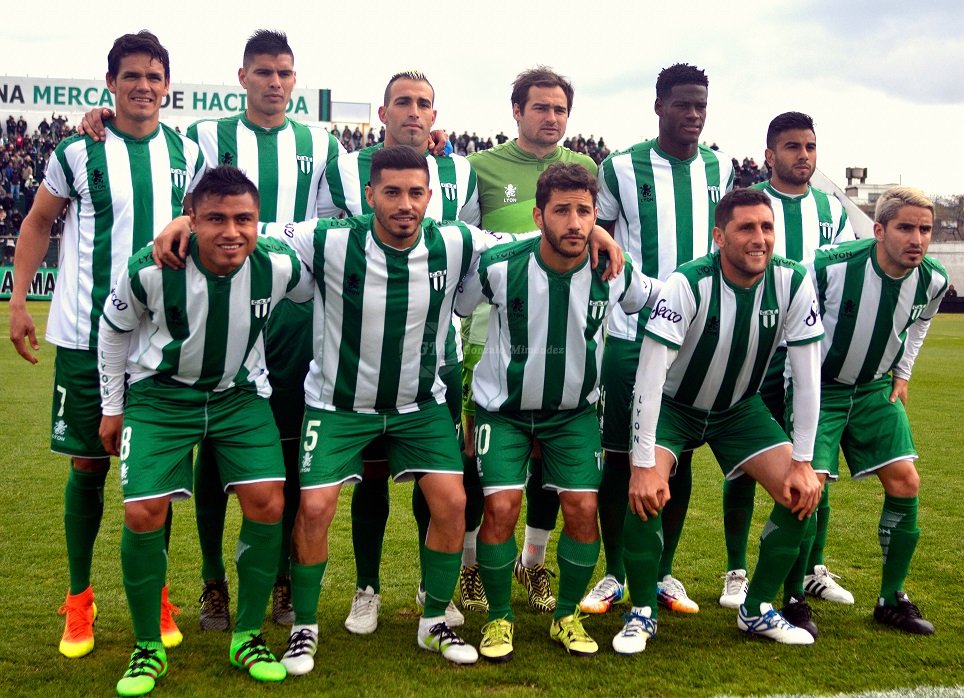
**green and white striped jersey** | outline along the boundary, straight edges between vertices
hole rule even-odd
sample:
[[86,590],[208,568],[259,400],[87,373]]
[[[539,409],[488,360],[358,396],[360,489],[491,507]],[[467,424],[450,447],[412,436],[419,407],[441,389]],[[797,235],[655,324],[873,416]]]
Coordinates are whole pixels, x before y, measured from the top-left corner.
[[405,251],[382,244],[373,231],[373,214],[345,219],[319,219],[297,224],[266,224],[261,233],[287,241],[315,277],[314,298],[313,358],[305,384],[306,404],[319,409],[385,414],[414,412],[431,403],[444,404],[445,385],[439,377],[456,292],[463,279],[485,249],[509,238],[484,232],[460,222],[439,222],[425,218],[418,241]]
[[49,316],[46,337],[52,344],[69,349],[96,350],[99,320],[113,282],[125,268],[131,255],[153,240],[155,234],[182,212],[182,199],[192,190],[207,168],[197,145],[163,124],[150,136],[138,140],[117,130],[111,123],[107,123],[105,140],[97,143],[84,136],[69,137],[58,145],[47,166],[44,185],[53,196],[70,200],[65,220],[58,276]]
[[773,353],[783,340],[790,346],[818,342],[824,335],[813,285],[804,266],[774,255],[763,277],[749,289],[733,285],[722,275],[720,253],[716,252],[687,263],[669,277],[645,327],[645,335],[680,352],[667,374],[663,394],[678,402],[708,411],[721,411],[757,393]]
[[[615,223],[614,238],[646,276],[666,280],[680,265],[711,252],[716,203],[733,187],[733,165],[726,155],[702,145],[691,159],[680,160],[663,152],[654,139],[610,155],[599,168],[598,220],[601,225]],[[627,316],[616,307],[609,322],[609,334],[623,339],[642,340],[642,329],[636,316]]]
[[[426,153],[432,196],[425,217],[440,221],[457,220],[476,226],[481,222],[476,174],[466,158],[458,155],[436,156]],[[373,213],[365,198],[365,188],[369,179],[372,152],[384,147],[384,142],[373,146],[339,156],[336,163],[327,172],[317,211],[318,217],[336,217],[343,212],[351,217]]]
[[259,220],[267,222],[284,221],[302,221],[315,217],[320,193],[328,164],[345,151],[338,141],[324,129],[308,126],[289,119],[277,128],[262,128],[252,123],[242,113],[220,119],[198,121],[188,128],[186,136],[199,144],[206,160],[213,166],[217,164],[233,165],[241,169],[258,188],[261,200]]
[[849,222],[846,211],[835,197],[815,188],[808,186],[806,194],[799,196],[790,196],[776,191],[769,181],[755,184],[750,188],[762,190],[770,197],[774,215],[775,233],[774,254],[796,261],[810,260],[817,248],[854,240],[856,236]]
[[908,329],[916,322],[930,320],[937,312],[948,283],[948,274],[940,262],[926,256],[918,267],[901,279],[891,278],[880,269],[876,259],[876,239],[864,239],[816,251],[814,259],[806,264],[816,287],[826,335],[822,344],[822,380],[850,385],[870,382],[890,372],[900,361],[904,352]]
[[[262,397],[270,396],[264,359],[262,330],[273,308],[287,295],[297,302],[306,302],[312,296],[312,279],[302,268],[294,252],[281,241],[259,238],[255,249],[245,262],[229,275],[219,277],[205,269],[199,262],[196,237],[192,236],[185,270],[157,269],[151,257],[151,247],[146,248],[130,259],[128,270],[120,274],[104,308],[104,320],[117,332],[132,332],[127,369],[132,383],[160,373],[183,385],[216,392],[251,383]],[[110,402],[112,396],[104,392],[102,401]]]
[[602,280],[603,269],[592,270],[588,257],[581,265],[566,273],[559,273],[547,267],[540,255],[540,237],[502,246],[482,254],[478,271],[467,278],[457,299],[456,310],[461,315],[470,313],[483,297],[494,307],[490,315],[486,347],[474,373],[472,386],[475,402],[486,410],[570,410],[594,404],[599,396],[599,373],[603,349],[603,328],[612,307],[618,305],[628,314],[637,313],[657,295],[650,280],[640,275],[628,258],[622,274],[608,283]]

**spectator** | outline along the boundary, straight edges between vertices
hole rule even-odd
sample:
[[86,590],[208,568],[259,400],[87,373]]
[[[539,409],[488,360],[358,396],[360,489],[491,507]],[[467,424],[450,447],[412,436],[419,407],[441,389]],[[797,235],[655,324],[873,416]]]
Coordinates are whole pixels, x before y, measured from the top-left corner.
[[27,123],[22,115],[17,122],[17,132],[18,136],[25,137],[27,133]]
[[15,136],[17,123],[12,115],[10,115],[7,120],[6,125],[7,138],[11,139]]

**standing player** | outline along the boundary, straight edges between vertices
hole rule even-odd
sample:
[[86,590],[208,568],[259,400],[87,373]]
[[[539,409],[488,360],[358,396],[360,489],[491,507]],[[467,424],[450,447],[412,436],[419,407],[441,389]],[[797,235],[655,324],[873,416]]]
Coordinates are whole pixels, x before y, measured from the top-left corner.
[[[681,266],[668,280],[646,326],[635,383],[629,505],[625,521],[624,558],[633,607],[612,646],[620,654],[643,652],[647,640],[656,633],[657,573],[662,550],[661,511],[670,495],[669,479],[682,451],[709,443],[727,479],[744,473],[762,484],[775,502],[761,538],[759,560],[738,618],[739,629],[788,644],[813,644],[813,638],[806,630],[789,624],[770,604],[797,557],[809,516],[819,501],[821,486],[810,465],[819,407],[819,340],[824,336],[812,283],[803,266],[772,254],[774,239],[773,213],[766,193],[744,188],[727,194],[716,207],[713,239],[720,250]],[[792,450],[782,429],[771,417],[757,392],[772,355],[783,340],[788,344],[792,369],[795,419]]]
[[[878,532],[883,558],[881,589],[873,615],[876,621],[912,634],[932,635],[935,627],[923,618],[903,589],[921,531],[917,528],[919,476],[913,462],[917,456],[905,408],[912,368],[932,319],[948,286],[948,273],[938,261],[926,256],[934,219],[934,205],[920,190],[898,186],[880,195],[875,212],[874,239],[849,242],[817,252],[808,266],[816,287],[827,336],[822,340],[821,399],[813,466],[821,482],[838,480],[839,452],[842,447],[853,480],[876,476],[885,490]],[[804,566],[797,565],[787,585],[802,591]],[[794,397],[793,426],[798,424]]]
[[[266,647],[260,628],[275,576],[280,544],[284,473],[278,431],[270,418],[262,330],[271,311],[287,294],[303,303],[311,298],[311,280],[290,248],[278,241],[258,239],[258,191],[236,167],[221,167],[207,173],[195,189],[190,217],[193,234],[184,270],[155,268],[149,246],[131,258],[128,268],[119,275],[101,317],[98,347],[103,416],[99,433],[106,450],[120,457],[125,510],[121,547],[123,577],[137,640],[128,670],[116,686],[120,696],[138,696],[148,693],[168,668],[157,616],[168,559],[162,523],[171,500],[191,496],[192,466],[180,456],[203,439],[216,456],[224,488],[237,494],[243,515],[236,556],[238,579],[238,622],[230,644],[230,661],[260,681],[283,681],[287,672]],[[131,377],[125,392],[125,372]]]
[[[765,157],[772,174],[769,180],[752,186],[767,193],[774,210],[775,238],[774,253],[797,262],[812,258],[816,248],[856,239],[845,210],[836,198],[810,186],[809,182],[816,168],[817,148],[812,117],[799,112],[788,112],[777,116],[770,122],[767,132]],[[720,605],[729,608],[739,608],[745,598],[747,579],[746,551],[754,503],[755,483],[749,476],[723,482],[723,517],[728,563]],[[853,596],[836,582],[824,564],[823,553],[829,516],[828,488],[825,487],[815,518],[817,535],[807,568],[806,590],[820,598],[852,605]],[[784,372],[786,364],[786,347],[781,347],[775,353],[761,387],[761,396],[774,418],[783,426],[785,406]],[[783,613],[791,623],[803,626],[808,622],[809,608],[802,593],[792,598],[786,595]]]
[[602,269],[590,269],[587,244],[595,223],[597,182],[585,168],[571,162],[550,165],[538,180],[533,220],[543,234],[540,238],[503,246],[482,255],[478,269],[464,282],[456,310],[463,315],[473,310],[484,297],[495,308],[490,317],[487,349],[475,370],[473,395],[478,405],[475,442],[480,476],[485,493],[485,512],[478,542],[478,559],[490,607],[479,653],[489,661],[504,662],[512,658],[514,619],[510,604],[512,571],[517,555],[514,531],[520,512],[527,465],[535,439],[539,439],[544,459],[544,486],[558,492],[565,523],[557,551],[561,585],[549,635],[574,656],[593,656],[599,648],[583,628],[575,609],[590,580],[599,554],[599,535],[596,520],[596,491],[601,473],[601,451],[595,414],[604,325],[610,308],[618,304],[629,314],[654,301],[659,291],[639,275],[628,261],[622,274],[610,283],[602,281]]
[[[659,137],[608,157],[600,167],[599,223],[611,232],[644,274],[664,281],[680,265],[710,252],[715,207],[721,196],[732,188],[733,172],[729,157],[698,142],[706,119],[708,80],[703,70],[686,64],[676,64],[659,72],[654,109],[659,118]],[[602,371],[602,395],[599,405],[605,464],[599,492],[600,523],[608,573],[581,603],[582,611],[601,614],[623,598],[625,573],[622,555],[629,477],[630,421],[632,388],[648,313],[628,317],[616,308],[610,321]],[[659,572],[659,601],[672,610],[696,614],[700,607],[689,598],[681,582],[672,576],[673,561],[682,530],[692,486],[692,450],[684,450],[671,480],[672,497],[662,513],[664,546]]]
[[[385,147],[408,145],[425,152],[430,176],[430,187],[435,194],[429,203],[425,215],[436,220],[459,220],[472,225],[480,223],[476,174],[463,156],[440,156],[429,153],[430,131],[436,120],[434,88],[422,72],[406,71],[393,75],[386,86],[383,105],[377,111],[386,128],[385,141],[376,145],[340,156],[327,173],[318,213],[322,217],[344,214],[351,216],[370,214],[372,210],[365,197],[373,153]],[[356,569],[356,592],[345,625],[351,633],[364,634],[375,632],[381,602],[379,573],[382,545],[389,514],[388,467],[384,460],[384,448],[377,446],[366,450],[365,477],[353,488],[351,516]],[[461,430],[460,360],[454,325],[450,325],[441,375],[446,385],[446,400],[454,421]],[[473,462],[466,460],[466,527],[469,532],[477,529],[482,515],[482,495]],[[423,545],[428,525],[428,509],[417,483],[413,490],[413,507],[419,531],[419,543]],[[474,538],[463,554],[463,569],[476,570]],[[446,612],[447,623],[453,628],[465,620],[451,603]],[[458,590],[481,588],[477,578],[462,574]],[[424,604],[424,590],[420,587],[416,600]],[[461,599],[479,599],[478,595],[465,593]]]
[[[61,612],[67,615],[60,652],[71,658],[84,656],[94,648],[93,623],[97,613],[90,578],[93,548],[103,514],[103,489],[110,462],[97,434],[101,415],[96,353],[98,324],[111,285],[132,253],[152,241],[153,235],[182,210],[182,202],[205,168],[197,146],[159,122],[160,107],[170,85],[169,54],[153,34],[143,31],[118,37],[108,55],[107,87],[116,99],[117,118],[101,143],[80,135],[61,142],[50,160],[42,186],[22,228],[15,259],[15,283],[10,304],[10,336],[19,354],[32,363],[38,361],[27,348],[39,349],[33,322],[25,307],[26,291],[48,248],[51,226],[67,207],[59,275],[48,322],[47,340],[57,346],[51,440],[51,450],[72,457],[64,500],[64,513],[70,582],[67,598]],[[165,586],[161,606],[162,636],[167,647],[178,645],[182,637],[174,622]]]
[[[258,29],[247,41],[237,78],[246,91],[246,112],[220,119],[199,121],[187,128],[186,137],[198,143],[207,162],[236,165],[256,184],[260,195],[259,221],[303,221],[316,215],[328,164],[344,151],[336,139],[322,129],[308,126],[287,118],[286,112],[296,81],[292,50],[283,32]],[[311,357],[311,305],[282,300],[272,314],[266,327],[266,357],[272,389],[270,404],[280,433],[286,470],[285,503],[278,574],[273,591],[272,617],[275,622],[289,625],[294,621],[290,601],[290,539],[299,497],[297,459],[304,400],[304,380]],[[222,550],[227,501],[216,465],[202,443],[195,470],[195,500],[204,584],[201,596],[200,625],[205,630],[225,631],[230,627],[229,596]],[[99,108],[88,114],[83,127],[93,133],[102,133]]]
[[[564,136],[574,97],[573,87],[567,79],[543,65],[521,72],[514,81],[511,96],[513,116],[518,126],[518,137],[472,155],[469,159],[477,174],[483,229],[521,233],[533,230],[532,214],[538,178],[547,167],[558,162],[579,164],[595,175],[598,169],[591,158],[559,145]],[[545,567],[546,548],[559,511],[559,499],[556,491],[543,488],[541,458],[538,443],[534,446],[531,464],[531,475],[526,486],[527,513],[524,546],[514,568],[514,577],[526,588],[529,606],[541,612],[553,612],[556,604],[549,582],[550,573]],[[473,440],[475,405],[471,395],[472,371],[481,356],[486,337],[489,307],[483,304],[472,318],[463,323],[463,337],[466,343],[463,365],[463,410],[465,417],[466,452],[471,456],[476,453]],[[475,570],[465,570],[459,586],[462,603],[468,608],[465,578]],[[474,543],[475,532],[468,532],[467,539]]]

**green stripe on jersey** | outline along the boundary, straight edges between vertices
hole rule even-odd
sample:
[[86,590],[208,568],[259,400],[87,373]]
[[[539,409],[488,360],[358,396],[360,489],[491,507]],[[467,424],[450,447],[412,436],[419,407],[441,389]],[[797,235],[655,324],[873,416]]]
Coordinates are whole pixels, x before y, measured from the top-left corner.
[[[218,158],[216,165],[228,165],[237,166],[237,120],[219,120],[217,123],[217,136]],[[196,133],[193,140],[197,140]]]
[[260,218],[267,221],[275,221],[277,217],[278,183],[278,135],[276,130],[270,132],[256,134],[256,138],[258,154],[258,189],[261,197]]
[[[106,149],[103,143],[98,143],[88,140],[86,144],[87,158],[87,186],[94,214],[94,224],[92,249],[99,251],[98,260],[106,260],[106,263],[93,264],[90,272],[92,281],[90,319],[90,348],[96,350],[98,337],[98,322],[114,279],[111,278],[112,236],[114,221],[109,172],[107,166]],[[130,249],[140,249],[135,245]]]
[[[180,215],[183,210],[183,201],[189,184],[187,163],[180,135],[172,129],[162,128],[165,139],[171,172],[171,198],[170,202],[172,219]],[[134,234],[135,238],[133,247],[134,251],[141,248],[137,238],[138,228],[135,222]],[[199,160],[193,164],[195,173],[202,159],[199,152]],[[150,242],[154,236],[153,228],[150,232],[150,237],[144,244]]]
[[[529,255],[520,254],[508,259],[506,275],[507,283],[506,296],[509,337],[515,346],[538,350],[538,348],[532,347],[528,331],[528,320],[531,307],[528,295],[528,274],[527,269],[530,259]],[[524,351],[512,351],[506,373],[507,386],[511,389],[501,410],[516,410],[521,408],[524,389],[524,375],[528,354]]]
[[206,277],[208,303],[207,314],[205,321],[204,342],[201,371],[201,376],[193,386],[200,390],[212,390],[219,385],[223,377],[225,357],[229,334],[229,317],[231,312],[241,312],[241,309],[230,309],[230,299],[233,275],[225,277],[216,278]]
[[[457,188],[456,167],[454,159],[446,158],[435,158],[438,169],[438,175],[442,191],[434,192],[434,196],[442,196],[442,220],[453,220],[457,219],[459,198]],[[443,186],[447,184],[452,185],[449,187]]]
[[[272,294],[273,278],[273,267],[271,255],[252,255],[249,257],[250,291],[251,308],[244,308],[232,309],[233,313],[248,313],[250,317],[250,326],[247,340],[245,345],[244,356],[247,357],[257,342],[268,319],[268,313],[274,310],[270,306]],[[243,362],[234,380],[235,384],[242,385],[248,380],[248,370]],[[268,306],[265,312],[255,312],[255,301],[261,301],[268,300]],[[292,279],[297,278],[293,275]]]
[[310,217],[307,209],[312,179],[312,168],[318,166],[324,166],[324,164],[317,164],[313,162],[313,141],[311,132],[308,127],[296,122],[290,122],[295,140],[296,155],[299,167],[297,179],[295,208],[296,220],[304,220],[315,215],[312,211]]
[[[157,369],[161,374],[176,375],[180,370],[180,357],[182,345],[188,338],[192,330],[190,319],[187,312],[187,274],[183,271],[163,267],[162,272],[162,287],[164,307],[169,309],[165,318],[157,320],[158,324],[163,324],[173,340],[163,348],[161,362]],[[132,281],[133,290],[137,295],[137,286],[140,286],[139,277],[133,276]],[[142,303],[147,304],[146,294],[141,290],[144,297]]]
[[671,160],[673,184],[675,203],[677,260],[691,260],[694,256],[693,242],[694,226],[692,179],[689,163],[675,160]]
[[[584,378],[580,396],[588,396],[597,384],[599,378],[598,373],[599,366],[596,354],[598,347],[596,337],[601,325],[606,317],[606,313],[603,305],[609,301],[609,285],[601,280],[601,275],[593,274],[590,289],[590,303],[587,309],[586,324],[584,335],[586,342],[586,352],[583,372]],[[623,272],[626,288],[630,285],[632,277],[631,265],[627,263]],[[624,300],[626,293],[625,289],[620,297],[620,301]]]
[[[840,302],[840,311],[833,337],[833,347],[849,347],[854,334],[866,271],[865,259],[857,258],[846,261],[847,270]],[[836,352],[832,351],[827,354],[822,365],[822,375],[831,378],[839,374],[847,356],[847,350]],[[827,288],[826,267],[818,271],[818,282],[821,288]],[[820,292],[821,302],[821,313],[824,314],[822,295]],[[822,275],[823,281],[819,281]]]
[[[438,323],[433,318],[440,318],[441,323],[446,321],[442,316],[442,305],[445,299],[447,279],[447,249],[442,236],[427,236],[423,234],[428,250],[428,266],[429,278],[433,281],[420,350],[420,367],[416,402],[421,402],[431,397],[436,377],[439,356],[437,351]],[[462,256],[471,259],[471,253]],[[386,314],[386,322],[390,316]],[[465,277],[463,273],[459,278]]]
[[153,238],[153,197],[147,194],[153,190],[150,147],[148,142],[131,140],[126,140],[127,158],[129,163],[132,187],[133,191],[139,193],[133,197],[132,210],[133,208],[132,249],[139,250],[150,242]]
[[[721,274],[715,274],[712,279],[712,285],[706,313],[707,320],[696,347],[675,395],[674,399],[688,405],[694,404],[704,381],[707,368],[711,363],[720,340],[720,324]],[[698,308],[701,304],[698,285],[694,283],[692,287],[695,297],[695,303]]]
[[[370,179],[371,157],[373,150],[365,149],[360,151],[357,159],[358,179],[361,191],[360,203],[361,205],[361,215],[372,214],[372,209],[368,204],[366,196],[364,195],[365,187]],[[342,210],[347,210],[347,205],[341,205]]]
[[379,365],[380,369],[376,392],[376,409],[395,406],[397,402],[402,363],[404,333],[409,307],[409,255],[395,254],[385,250],[387,279],[385,291],[386,298],[384,318],[383,335]]
[[[643,274],[655,278],[659,276],[659,238],[657,234],[641,235],[641,245],[642,259],[641,270]],[[651,158],[652,150],[633,150],[631,158],[636,183],[653,181],[654,174]],[[647,197],[644,192],[639,191],[639,220],[657,220],[658,210],[657,197],[651,192]],[[614,185],[613,191],[618,191],[618,179],[610,167],[613,173]],[[620,211],[624,212],[621,204]]]
[[[349,235],[343,268],[354,270],[344,275],[342,293],[342,318],[352,317],[360,320],[355,322],[343,322],[341,327],[342,333],[335,381],[333,399],[333,404],[340,409],[354,410],[354,406],[361,350],[362,319],[364,315],[364,295],[367,267],[365,248],[366,237],[359,235]],[[324,269],[323,253],[319,265],[316,261],[316,269]],[[324,278],[317,281],[320,287],[324,289]],[[324,245],[324,237],[315,245]]]

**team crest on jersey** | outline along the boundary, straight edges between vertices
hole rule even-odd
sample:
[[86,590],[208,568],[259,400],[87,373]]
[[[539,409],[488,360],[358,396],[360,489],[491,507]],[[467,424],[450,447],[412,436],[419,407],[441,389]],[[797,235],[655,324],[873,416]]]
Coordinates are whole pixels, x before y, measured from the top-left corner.
[[707,190],[709,199],[714,203],[718,203],[721,198],[721,187],[713,185],[708,185]]
[[187,170],[175,168],[171,168],[170,171],[173,186],[177,189],[182,189],[187,185],[188,179],[188,174]]
[[438,291],[444,290],[446,286],[447,270],[443,269],[438,271],[429,272],[428,277],[432,285],[433,290]]
[[295,157],[298,161],[299,169],[302,173],[307,175],[311,174],[313,167],[313,156],[304,156],[300,155]]
[[910,320],[913,322],[917,321],[926,307],[926,304],[916,304],[912,306],[910,317]]
[[504,203],[517,203],[517,187],[510,183],[505,186],[504,191]]
[[53,439],[62,443],[65,439],[67,430],[67,424],[63,419],[59,419],[53,426],[52,435]]
[[779,309],[775,309],[769,310],[761,309],[759,313],[763,327],[768,329],[773,327],[777,324],[779,313]]
[[441,183],[441,188],[446,199],[450,201],[457,201],[457,185],[453,183]]
[[270,307],[270,298],[264,298],[262,299],[253,299],[250,301],[252,308],[252,312],[255,317],[259,319],[265,318],[268,316]]
[[834,234],[834,224],[831,222],[819,222],[818,227],[821,241],[831,242]]
[[608,305],[608,300],[589,300],[589,309],[590,317],[595,320],[600,320],[605,316]]

